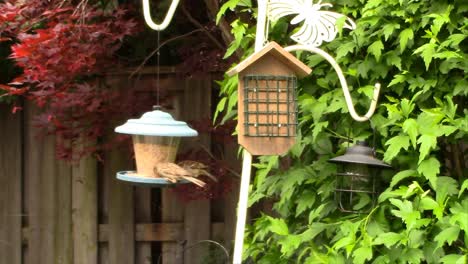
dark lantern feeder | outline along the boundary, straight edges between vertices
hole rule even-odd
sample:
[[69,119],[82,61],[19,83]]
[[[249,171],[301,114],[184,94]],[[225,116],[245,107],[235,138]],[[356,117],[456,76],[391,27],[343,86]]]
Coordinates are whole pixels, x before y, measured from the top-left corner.
[[349,147],[344,155],[333,158],[328,161],[340,165],[339,171],[336,175],[336,179],[335,198],[338,203],[339,209],[344,212],[359,213],[365,213],[370,211],[375,206],[378,194],[378,188],[380,172],[384,169],[389,169],[391,166],[376,158],[374,149],[368,146],[366,142],[358,141],[356,145]]

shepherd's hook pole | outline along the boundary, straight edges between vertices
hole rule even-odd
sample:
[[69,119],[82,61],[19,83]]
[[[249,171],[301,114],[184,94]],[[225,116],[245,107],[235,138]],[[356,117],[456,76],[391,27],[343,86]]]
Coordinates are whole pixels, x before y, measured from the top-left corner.
[[349,112],[353,119],[359,122],[363,122],[369,120],[375,112],[380,91],[381,86],[380,83],[376,83],[374,87],[373,95],[370,106],[367,112],[364,116],[360,116],[355,110],[352,100],[350,92],[347,84],[346,79],[340,67],[333,57],[323,50],[319,48],[305,45],[294,45],[285,48],[288,52],[295,51],[308,51],[319,55],[329,62],[330,64],[336,72],[338,76]]
[[[247,150],[243,150],[243,162],[239,198],[237,216],[234,251],[233,256],[233,264],[242,264],[242,258],[245,226],[246,223],[248,202],[248,196],[250,181],[252,159],[252,155]],[[267,6],[268,0],[258,0],[258,7],[257,24],[255,46],[255,52],[260,51],[263,47],[265,39],[265,31],[267,15]]]
[[151,16],[150,5],[149,0],[142,0],[144,17],[145,21],[148,26],[154,30],[161,31],[167,28],[167,27],[171,21],[180,0],[173,0],[163,21],[161,24],[156,24],[153,20]]

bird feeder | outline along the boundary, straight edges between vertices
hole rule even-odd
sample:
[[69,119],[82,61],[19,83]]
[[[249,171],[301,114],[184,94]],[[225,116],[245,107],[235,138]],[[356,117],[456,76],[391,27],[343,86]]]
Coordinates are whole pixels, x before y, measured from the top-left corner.
[[138,119],[130,119],[124,124],[116,128],[114,132],[132,135],[137,171],[135,172],[121,172],[117,174],[117,178],[126,181],[141,183],[170,184],[167,180],[158,176],[155,171],[155,166],[160,163],[174,162],[175,160],[181,136],[182,137],[193,137],[198,135],[197,131],[193,130],[184,121],[176,121],[169,113],[162,111],[155,107],[155,110],[145,113]]
[[335,197],[340,210],[344,212],[363,213],[369,212],[375,206],[378,194],[379,180],[380,173],[382,169],[392,168],[391,166],[376,158],[373,149],[368,146],[365,142],[360,141],[356,145],[349,147],[344,155],[330,159],[329,162],[335,163],[340,165],[339,171],[336,175],[336,180]]
[[296,141],[297,115],[297,100],[296,96],[297,78],[309,75],[312,70],[275,42],[270,43],[240,63],[234,68],[226,73],[231,76],[239,73],[238,96],[238,142],[253,155],[276,155],[286,153]]

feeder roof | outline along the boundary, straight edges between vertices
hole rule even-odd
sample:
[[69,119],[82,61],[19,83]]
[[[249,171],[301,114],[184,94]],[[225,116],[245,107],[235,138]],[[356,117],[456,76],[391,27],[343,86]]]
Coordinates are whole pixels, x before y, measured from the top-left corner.
[[259,51],[251,55],[232,69],[227,72],[228,75],[231,76],[241,72],[248,67],[264,56],[268,54],[272,55],[277,59],[285,64],[289,67],[295,72],[297,76],[301,77],[305,77],[311,73],[312,69],[310,68],[278,44],[275,42],[270,42]]
[[137,135],[156,136],[179,137],[193,137],[198,135],[197,131],[194,130],[188,126],[186,122],[180,121],[175,120],[169,113],[163,111],[157,110],[147,112],[138,119],[130,119],[124,124],[115,128],[115,132],[119,133]]
[[329,162],[336,163],[350,163],[367,165],[375,167],[387,168],[391,168],[391,166],[378,159],[374,156],[374,152],[372,148],[368,147],[365,142],[358,142],[357,144],[348,148],[347,149],[345,154],[341,156],[336,157],[329,160]]

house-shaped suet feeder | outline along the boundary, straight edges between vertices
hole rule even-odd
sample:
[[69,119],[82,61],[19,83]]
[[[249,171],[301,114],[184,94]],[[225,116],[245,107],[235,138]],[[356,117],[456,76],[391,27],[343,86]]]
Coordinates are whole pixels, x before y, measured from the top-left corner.
[[275,42],[271,42],[263,48],[240,63],[234,68],[226,73],[231,76],[239,73],[238,98],[238,142],[253,155],[278,155],[287,152],[295,142],[296,138],[297,116],[297,100],[296,96],[297,78],[309,75],[312,70],[298,59]]

